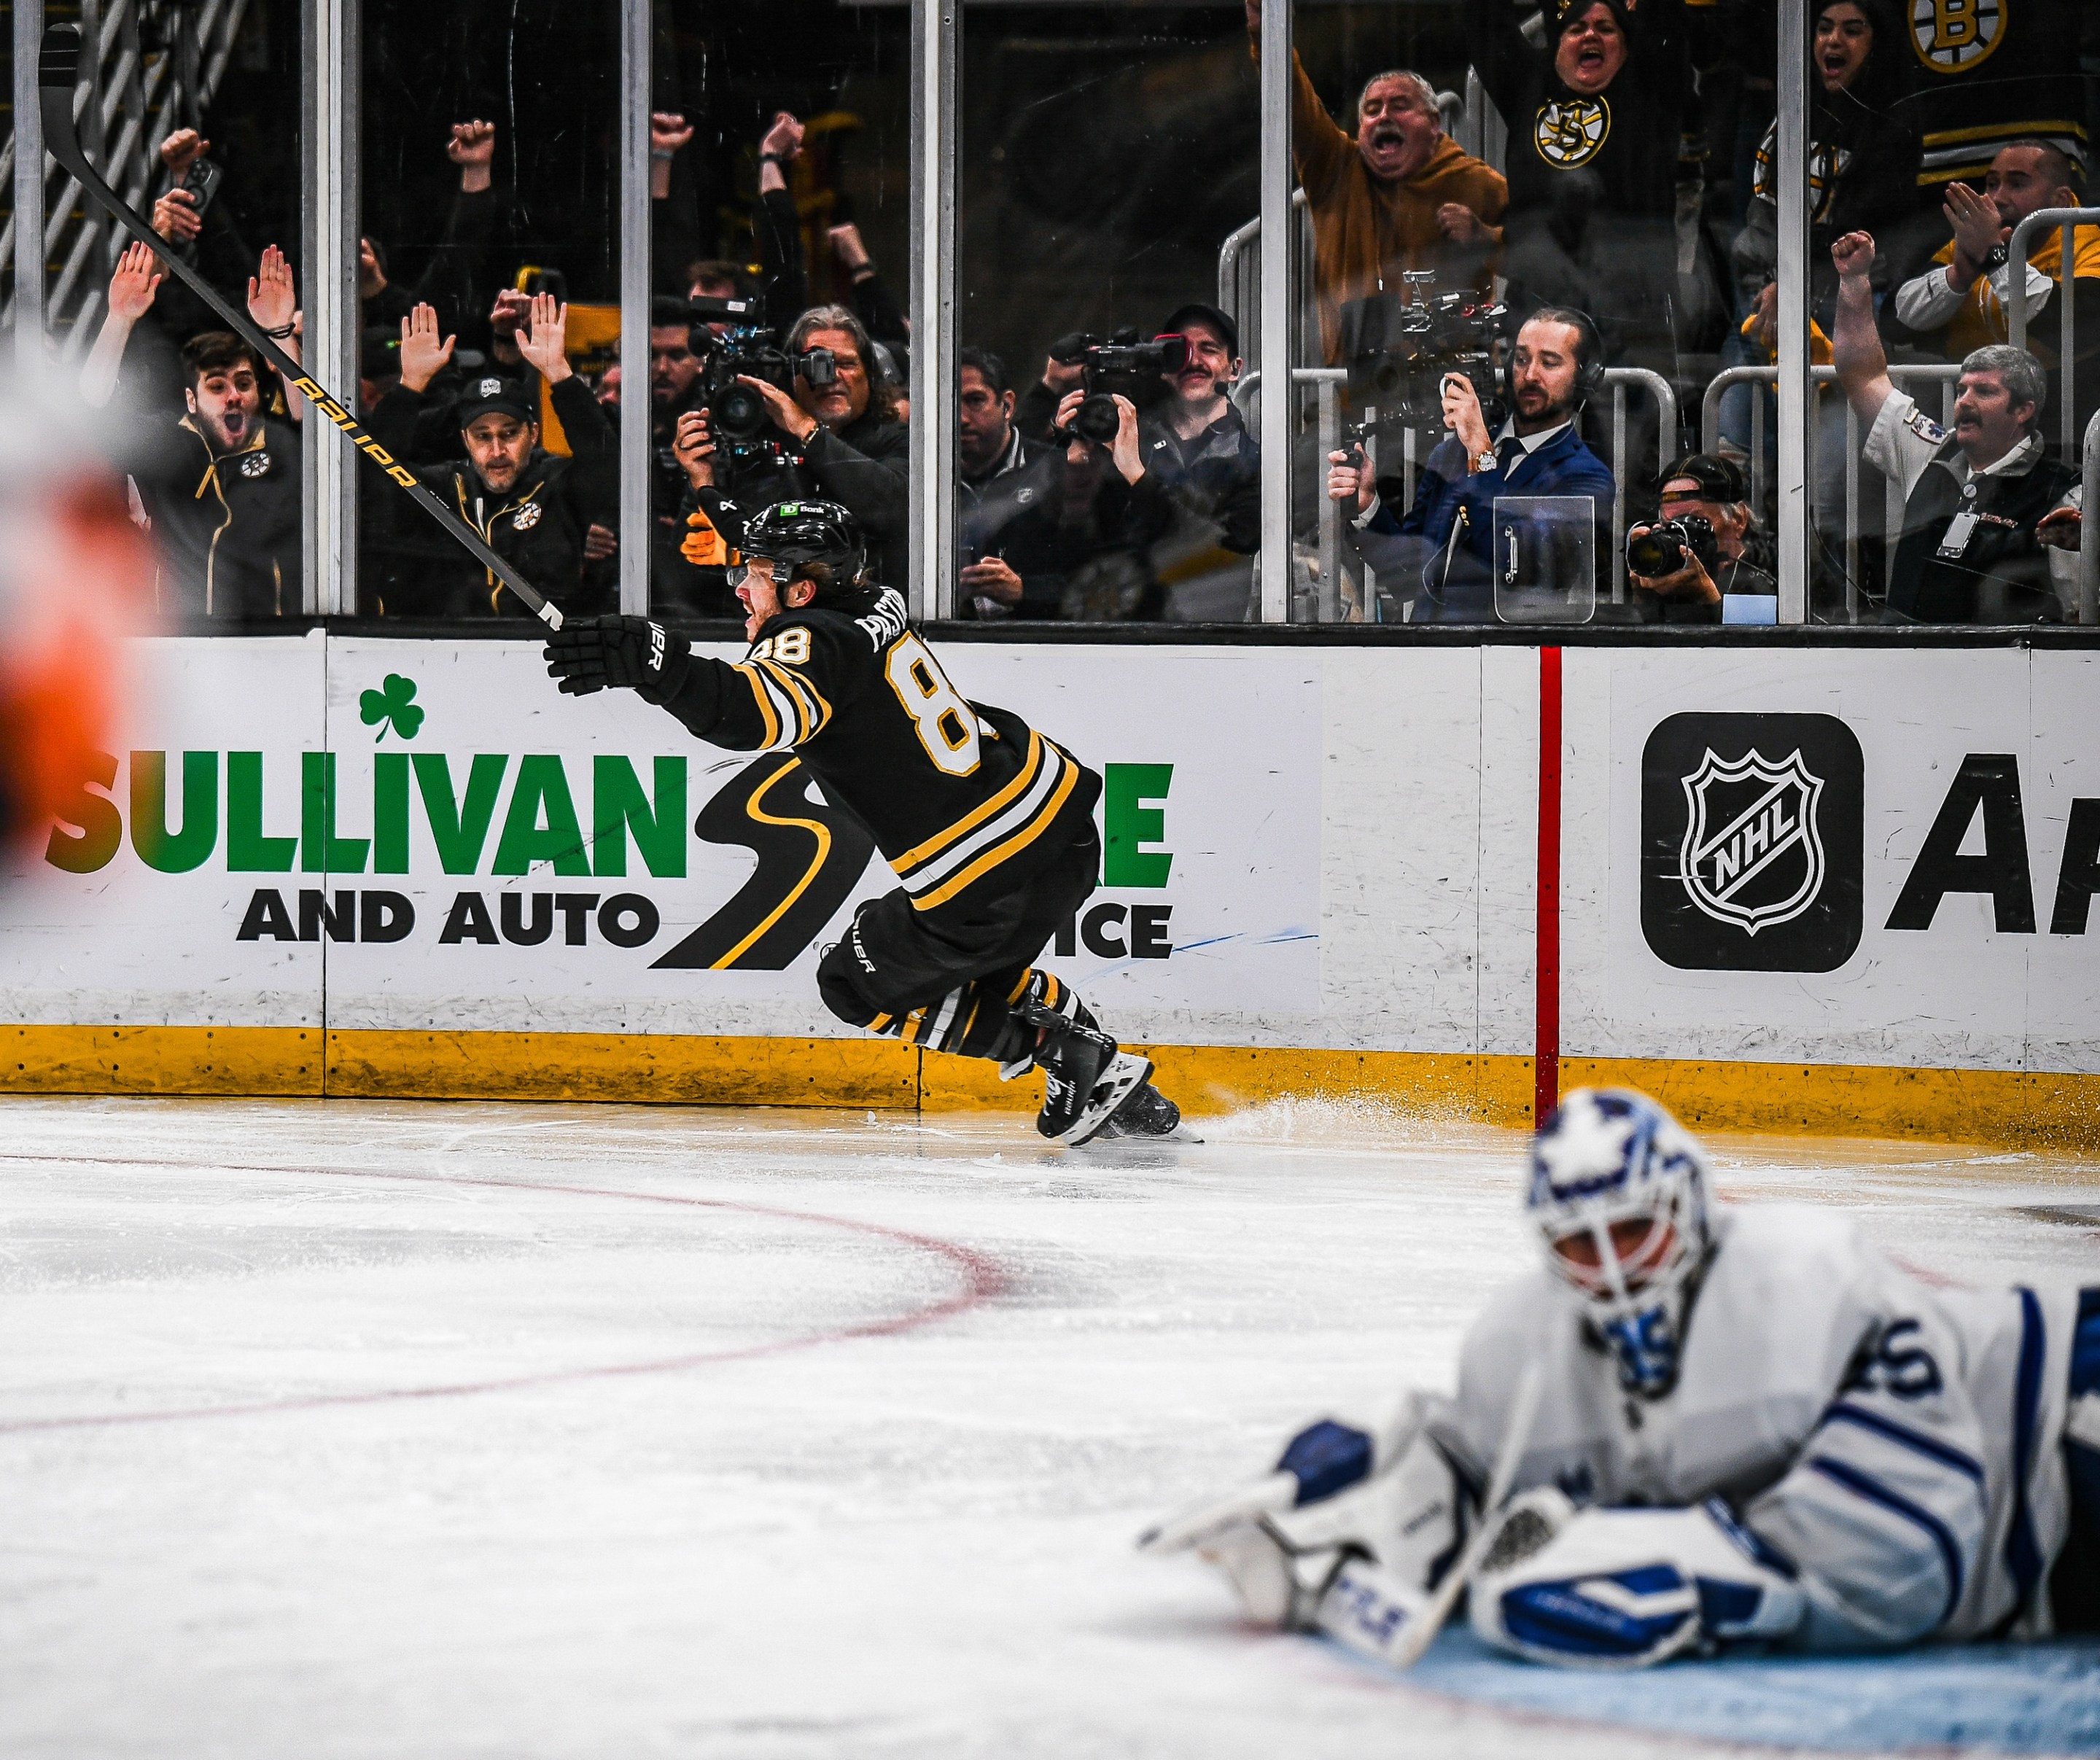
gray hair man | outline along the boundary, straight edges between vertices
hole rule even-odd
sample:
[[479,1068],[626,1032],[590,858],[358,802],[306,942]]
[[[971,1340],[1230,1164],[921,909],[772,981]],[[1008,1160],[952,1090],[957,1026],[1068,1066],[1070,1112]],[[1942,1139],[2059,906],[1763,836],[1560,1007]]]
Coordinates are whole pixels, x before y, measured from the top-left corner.
[[1902,537],[1890,565],[1885,616],[1895,622],[1983,623],[2061,620],[2072,602],[2081,519],[2076,478],[2069,467],[2046,458],[2040,425],[2047,383],[2039,364],[2027,352],[2000,344],[1976,349],[1962,361],[1950,433],[1892,384],[1875,321],[1870,277],[1876,246],[1870,235],[1855,231],[1836,240],[1831,252],[1840,280],[1833,353],[1838,379],[1867,434],[1864,456],[1903,488],[1906,499]]

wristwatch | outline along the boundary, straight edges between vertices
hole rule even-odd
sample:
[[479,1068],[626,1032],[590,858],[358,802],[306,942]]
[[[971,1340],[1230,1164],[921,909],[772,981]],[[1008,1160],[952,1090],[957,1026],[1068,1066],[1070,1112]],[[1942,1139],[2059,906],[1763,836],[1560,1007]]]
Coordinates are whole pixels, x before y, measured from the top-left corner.
[[1498,466],[1499,458],[1494,449],[1491,447],[1473,456],[1469,462],[1471,470],[1477,474],[1495,470]]

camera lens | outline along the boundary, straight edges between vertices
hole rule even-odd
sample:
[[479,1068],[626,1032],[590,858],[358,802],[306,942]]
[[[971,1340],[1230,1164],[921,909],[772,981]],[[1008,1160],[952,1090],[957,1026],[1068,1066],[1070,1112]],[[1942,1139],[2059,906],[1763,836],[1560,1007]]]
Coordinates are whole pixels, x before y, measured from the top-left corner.
[[1654,527],[1629,537],[1626,545],[1627,564],[1631,571],[1642,577],[1654,578],[1675,573],[1682,567],[1684,549],[1678,533],[1665,527]]
[[1113,443],[1120,428],[1120,412],[1111,395],[1097,392],[1086,398],[1074,413],[1070,423],[1071,430],[1087,440],[1102,445]]
[[765,403],[751,387],[732,384],[714,401],[711,412],[712,425],[722,434],[734,440],[746,441],[757,438],[768,421]]

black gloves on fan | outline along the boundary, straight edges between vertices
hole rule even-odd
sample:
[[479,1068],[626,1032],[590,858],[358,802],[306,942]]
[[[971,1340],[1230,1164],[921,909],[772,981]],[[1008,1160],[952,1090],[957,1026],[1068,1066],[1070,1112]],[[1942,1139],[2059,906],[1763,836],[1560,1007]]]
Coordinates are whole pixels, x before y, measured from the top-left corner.
[[660,706],[676,695],[690,667],[690,645],[686,638],[646,618],[612,614],[594,619],[571,620],[549,636],[542,655],[562,693],[581,695],[610,687],[633,688],[646,700]]

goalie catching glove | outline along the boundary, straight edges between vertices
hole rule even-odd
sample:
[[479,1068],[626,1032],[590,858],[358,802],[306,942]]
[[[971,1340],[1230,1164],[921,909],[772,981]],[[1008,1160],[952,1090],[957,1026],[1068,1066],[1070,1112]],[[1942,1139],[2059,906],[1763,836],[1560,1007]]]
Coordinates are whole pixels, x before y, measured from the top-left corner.
[[1649,1665],[1683,1653],[1710,1653],[1730,1643],[1781,1640],[1800,1624],[1807,1605],[1792,1565],[1740,1524],[1718,1498],[1692,1509],[1577,1509],[1561,1492],[1543,1487],[1516,1498],[1504,1514],[1471,1588],[1471,1624],[1485,1641],[1533,1661],[1591,1669],[1630,1669]]
[[686,638],[651,620],[635,616],[614,615],[589,620],[572,620],[549,635],[542,655],[562,693],[584,695],[610,687],[632,688],[647,702],[661,706],[676,695],[690,668],[690,645]]

